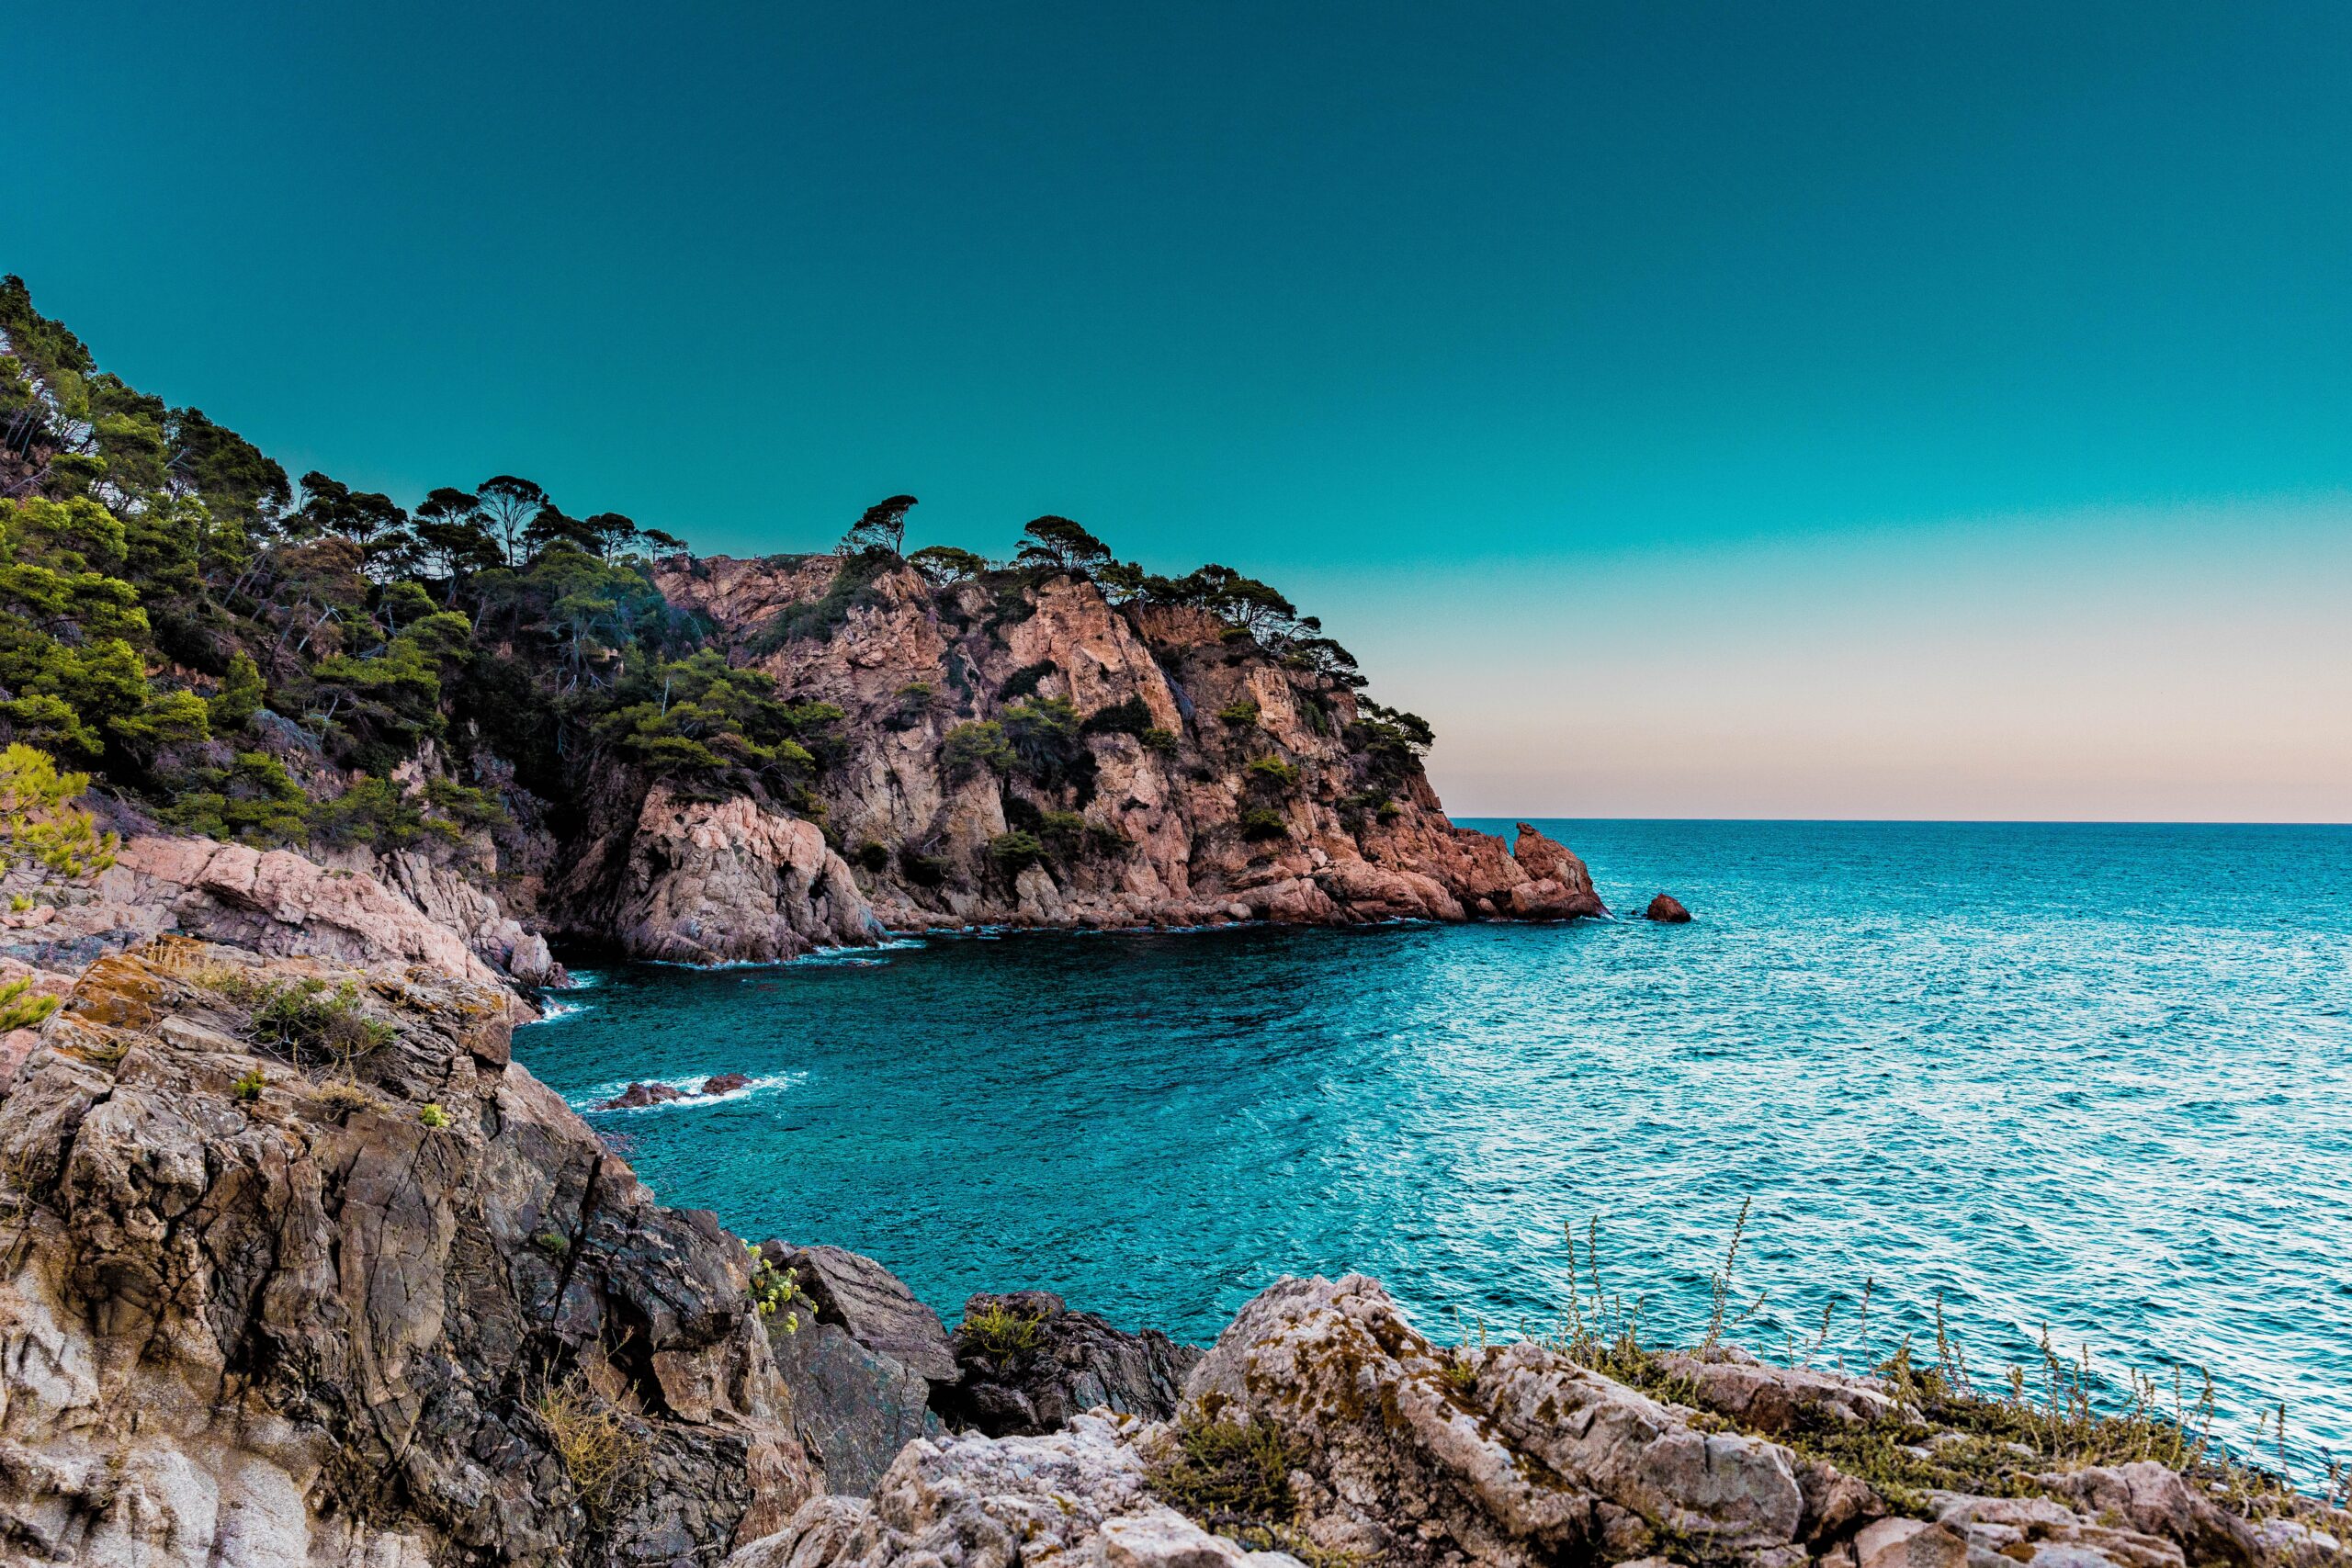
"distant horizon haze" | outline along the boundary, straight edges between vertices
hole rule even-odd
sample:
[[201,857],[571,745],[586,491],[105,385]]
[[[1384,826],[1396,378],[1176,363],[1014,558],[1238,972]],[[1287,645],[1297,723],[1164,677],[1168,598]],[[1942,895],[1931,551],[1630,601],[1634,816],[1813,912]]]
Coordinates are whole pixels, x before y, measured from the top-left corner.
[[825,549],[876,498],[917,494],[908,539],[1007,554],[1029,517],[1064,513],[1156,571],[1217,560],[1277,585],[1360,658],[1374,695],[1432,721],[1431,780],[1457,817],[2352,822],[2352,8],[2304,0],[2242,9],[2175,3],[1533,5],[1088,7],[1057,0],[814,11],[684,0],[659,18],[618,3],[185,7],[132,0],[43,15],[10,107],[17,180],[0,209],[0,263],[134,386],[204,409],[281,461],[413,503],[431,487],[525,474],[576,515],[613,509],[718,555]]

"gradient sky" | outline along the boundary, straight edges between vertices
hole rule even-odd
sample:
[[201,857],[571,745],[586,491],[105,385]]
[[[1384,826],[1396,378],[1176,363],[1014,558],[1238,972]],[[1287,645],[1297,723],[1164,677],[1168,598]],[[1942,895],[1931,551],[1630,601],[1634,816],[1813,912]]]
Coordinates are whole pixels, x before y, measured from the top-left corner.
[[1362,657],[1379,694],[1436,722],[1435,780],[1457,814],[2352,819],[2352,7],[2314,5],[1322,5],[471,4],[57,6],[40,14],[8,89],[0,260],[129,379],[238,427],[284,461],[412,500],[433,485],[524,472],[576,513],[615,508],[720,553],[820,547],[880,495],[920,494],[910,538],[1005,552],[1027,517],[1067,513],[1159,570],[1218,559],[1282,585]]

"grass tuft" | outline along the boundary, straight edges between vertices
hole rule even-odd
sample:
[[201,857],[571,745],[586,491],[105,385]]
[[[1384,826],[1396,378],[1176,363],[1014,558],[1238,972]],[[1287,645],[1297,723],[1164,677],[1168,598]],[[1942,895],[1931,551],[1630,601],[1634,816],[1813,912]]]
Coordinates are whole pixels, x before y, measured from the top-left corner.
[[596,1399],[576,1380],[543,1388],[535,1410],[593,1529],[602,1532],[636,1495],[641,1482],[649,1445],[617,1413]]
[[1035,1348],[1040,1340],[1042,1319],[1015,1312],[1000,1304],[992,1304],[967,1316],[956,1332],[989,1355],[1002,1359]]

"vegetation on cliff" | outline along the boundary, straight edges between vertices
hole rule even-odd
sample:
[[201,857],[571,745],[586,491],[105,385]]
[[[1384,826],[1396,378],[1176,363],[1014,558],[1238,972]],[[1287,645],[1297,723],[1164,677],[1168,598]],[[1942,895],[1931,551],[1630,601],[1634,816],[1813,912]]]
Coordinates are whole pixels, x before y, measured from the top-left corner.
[[[923,585],[947,627],[1001,641],[1037,612],[1038,590],[1057,579],[1084,580],[1135,625],[1156,614],[1198,617],[1212,650],[1282,671],[1310,729],[1336,735],[1362,760],[1346,808],[1365,822],[1408,785],[1430,739],[1427,724],[1352,697],[1364,682],[1351,655],[1273,587],[1217,564],[1170,578],[1122,560],[1082,524],[1052,515],[1031,522],[1009,560],[939,544],[903,553],[912,496],[888,497],[851,525],[820,586],[742,635],[673,602],[659,582],[686,558],[681,540],[610,511],[575,516],[537,483],[513,474],[433,491],[413,509],[313,470],[297,478],[196,407],[175,407],[106,373],[70,329],[40,314],[19,278],[0,290],[0,737],[82,770],[171,828],[243,842],[429,847],[528,821],[563,837],[582,829],[601,762],[695,795],[745,795],[825,821],[827,773],[843,752],[842,706],[797,696],[754,663],[831,637],[902,581]],[[1043,662],[1018,671],[993,694],[972,689],[969,660],[899,691],[885,727],[911,729],[936,720],[944,772],[1005,780],[1009,815],[991,858],[1009,874],[1035,860],[1117,852],[1123,834],[1055,819],[1085,807],[1102,740],[1127,736],[1154,755],[1174,757],[1186,737],[1133,697],[1082,713]],[[1212,714],[1199,742],[1250,775],[1237,829],[1250,840],[1283,840],[1297,765],[1257,740],[1254,699]],[[914,872],[940,857],[912,840],[873,848]]]

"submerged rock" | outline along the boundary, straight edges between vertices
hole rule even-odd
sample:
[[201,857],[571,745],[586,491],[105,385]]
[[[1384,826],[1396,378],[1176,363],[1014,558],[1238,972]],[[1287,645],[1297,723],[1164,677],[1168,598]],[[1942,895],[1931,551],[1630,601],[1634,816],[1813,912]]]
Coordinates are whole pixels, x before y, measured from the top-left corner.
[[[1041,1290],[971,1296],[952,1345],[960,1380],[942,1390],[939,1406],[954,1424],[994,1435],[1032,1434],[1057,1429],[1091,1408],[1161,1420],[1174,1415],[1185,1378],[1204,1353],[1155,1330],[1126,1334],[1096,1314],[1069,1311],[1061,1297]],[[991,1337],[974,1325],[985,1314],[994,1323],[1016,1325]]]

